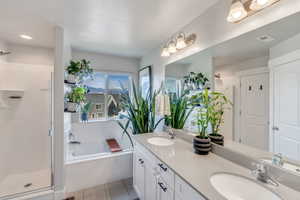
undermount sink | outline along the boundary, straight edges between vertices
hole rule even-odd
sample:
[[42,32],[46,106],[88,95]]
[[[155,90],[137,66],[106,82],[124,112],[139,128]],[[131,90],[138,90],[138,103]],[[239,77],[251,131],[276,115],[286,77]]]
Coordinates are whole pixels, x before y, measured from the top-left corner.
[[153,145],[160,146],[169,146],[174,144],[174,142],[173,141],[166,138],[158,137],[153,137],[151,138],[150,138],[146,141],[149,141],[147,142]]
[[219,173],[212,176],[211,175],[210,181],[213,187],[223,196],[228,199],[233,200],[264,200],[268,199],[277,200],[282,200],[280,197],[268,189],[255,182],[248,178],[228,173]]

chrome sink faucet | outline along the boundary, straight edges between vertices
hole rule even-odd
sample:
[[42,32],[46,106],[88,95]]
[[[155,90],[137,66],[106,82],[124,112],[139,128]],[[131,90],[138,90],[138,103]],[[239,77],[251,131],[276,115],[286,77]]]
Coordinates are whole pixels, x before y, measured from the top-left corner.
[[267,166],[262,162],[258,162],[260,163],[254,163],[252,164],[256,167],[255,168],[252,172],[252,173],[256,178],[257,180],[262,182],[265,183],[269,183],[275,186],[278,186],[278,183],[269,175],[269,171]]
[[170,126],[168,126],[166,132],[167,130],[167,132],[169,135],[171,139],[175,139],[175,134],[173,128]]

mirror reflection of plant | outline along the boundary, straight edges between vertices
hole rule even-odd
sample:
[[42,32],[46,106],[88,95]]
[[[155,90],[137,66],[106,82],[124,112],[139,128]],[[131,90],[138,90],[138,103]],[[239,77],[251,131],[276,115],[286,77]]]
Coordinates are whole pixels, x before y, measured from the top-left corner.
[[204,74],[200,72],[200,73],[191,72],[186,76],[184,76],[184,81],[185,85],[189,90],[202,89],[205,87],[209,80]]
[[[209,93],[210,93],[208,89],[204,89],[202,92],[192,97],[194,98],[194,104],[195,102],[198,106],[200,101],[201,106],[196,109],[198,109],[197,114],[196,122],[197,122],[199,137],[202,138],[207,138],[207,131],[210,121],[210,117],[209,112],[211,108],[210,105],[210,97]],[[196,101],[198,98],[199,102]]]
[[190,115],[192,111],[193,111],[195,106],[193,105],[190,106],[190,99],[187,95],[187,91],[179,92],[179,91],[176,93],[171,93],[169,94],[170,100],[170,108],[171,114],[170,116],[166,116],[165,120],[165,124],[168,125],[169,125],[173,128],[178,129],[183,129],[184,126],[186,121]]
[[160,91],[153,91],[153,95],[149,90],[145,98],[142,96],[142,92],[136,88],[134,81],[132,81],[132,85],[133,89],[132,88],[133,95],[131,97],[127,89],[125,89],[121,84],[123,91],[121,97],[120,105],[123,110],[125,110],[126,114],[120,117],[127,119],[124,125],[121,121],[117,121],[119,125],[122,129],[125,134],[129,137],[132,144],[132,140],[130,134],[128,130],[130,127],[132,134],[140,134],[153,132],[164,118],[162,118],[156,121],[156,98]]
[[220,135],[220,127],[224,122],[224,117],[223,119],[225,109],[229,109],[228,105],[231,106],[232,106],[232,104],[229,100],[223,93],[217,92],[213,92],[211,93],[211,97],[210,110],[209,108],[210,114],[210,122],[212,130],[212,134],[210,134],[216,136]]
[[76,103],[84,103],[86,99],[86,94],[87,90],[83,87],[74,87],[71,92],[67,94],[67,98],[69,102]]

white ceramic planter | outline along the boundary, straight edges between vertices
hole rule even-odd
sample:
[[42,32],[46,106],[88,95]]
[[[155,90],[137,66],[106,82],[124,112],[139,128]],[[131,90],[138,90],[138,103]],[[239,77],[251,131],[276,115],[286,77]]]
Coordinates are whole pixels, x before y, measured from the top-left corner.
[[76,112],[78,107],[78,104],[76,103],[71,102],[67,102],[67,110],[71,112]]
[[66,78],[67,82],[70,83],[74,83],[78,82],[78,77],[74,75],[70,74],[68,74]]

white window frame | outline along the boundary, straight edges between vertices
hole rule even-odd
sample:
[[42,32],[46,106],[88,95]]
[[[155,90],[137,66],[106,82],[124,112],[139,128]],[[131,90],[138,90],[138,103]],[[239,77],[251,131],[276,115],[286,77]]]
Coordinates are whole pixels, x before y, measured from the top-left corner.
[[[134,81],[134,74],[129,72],[120,72],[116,71],[100,70],[94,70],[95,73],[101,73],[105,74],[105,88],[108,88],[108,75],[125,75],[129,77],[130,84],[129,93],[130,97],[132,94],[132,89],[133,89],[132,85],[132,81]],[[99,122],[111,121],[115,121],[119,119],[115,117],[108,117],[108,112],[106,102],[106,94],[103,95],[105,95],[104,100],[105,98],[104,107],[104,115],[103,119],[92,119],[88,121],[88,123]],[[82,121],[81,122],[81,117],[80,120],[81,123],[87,123]]]

